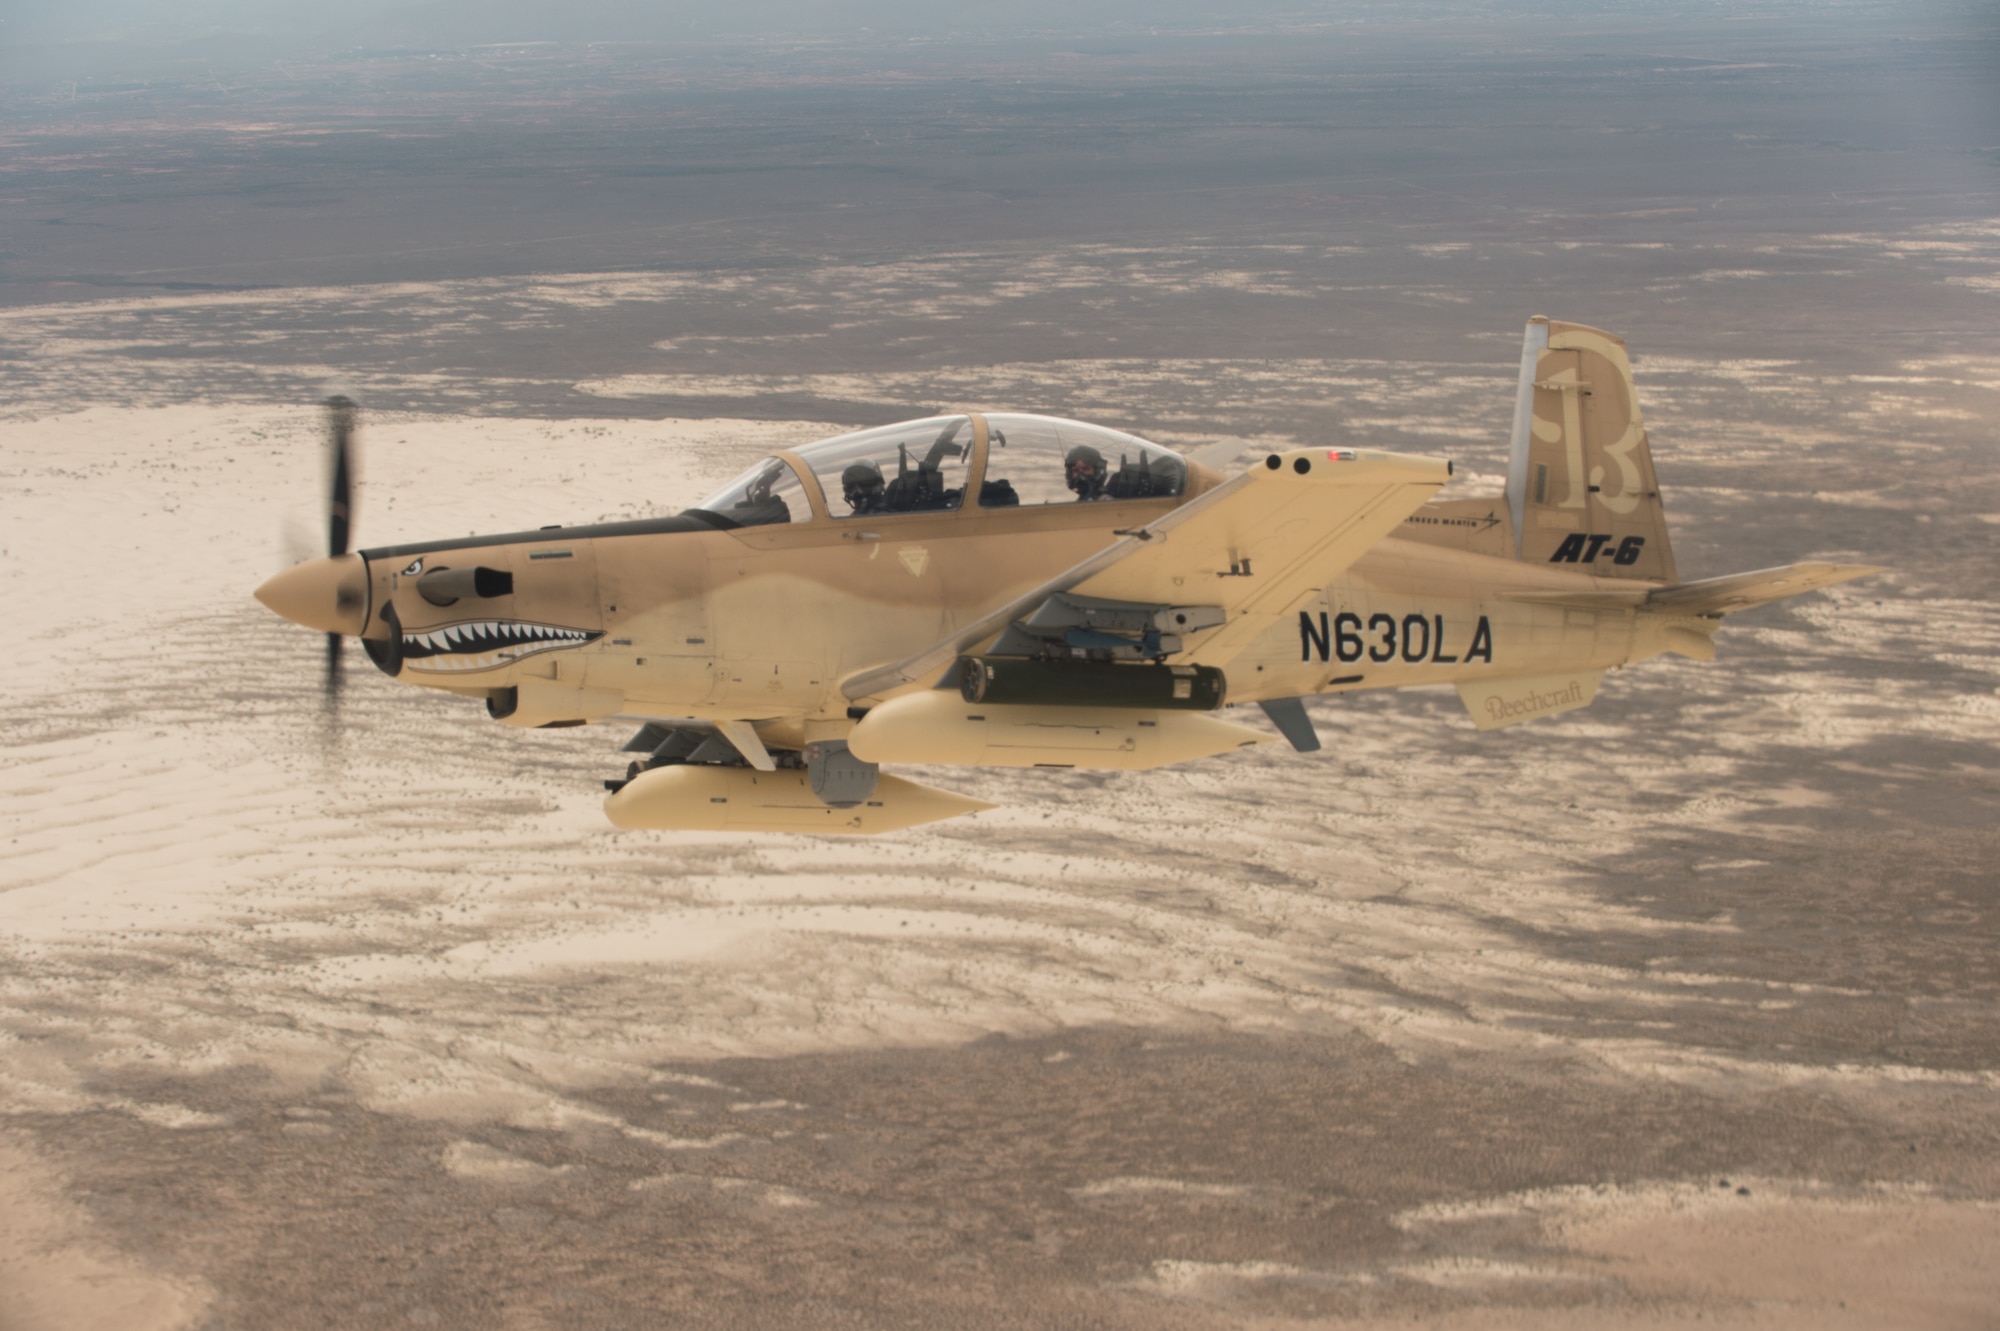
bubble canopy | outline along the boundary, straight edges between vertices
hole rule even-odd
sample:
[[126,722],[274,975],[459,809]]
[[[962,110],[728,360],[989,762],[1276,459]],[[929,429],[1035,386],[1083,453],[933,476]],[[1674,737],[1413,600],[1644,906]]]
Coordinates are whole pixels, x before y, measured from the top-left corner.
[[[1174,451],[1117,430],[1054,417],[1010,413],[929,417],[842,435],[764,459],[690,510],[727,528],[811,522],[817,510],[839,520],[954,511],[966,506],[969,495],[981,509],[1172,497],[1184,493],[1187,463]],[[799,472],[815,481],[824,504],[815,507]]]

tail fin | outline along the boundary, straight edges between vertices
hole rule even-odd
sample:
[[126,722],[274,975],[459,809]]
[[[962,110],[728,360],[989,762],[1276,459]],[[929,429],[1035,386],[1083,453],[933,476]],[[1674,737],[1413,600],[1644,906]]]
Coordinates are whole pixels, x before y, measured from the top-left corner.
[[1620,338],[1596,329],[1535,316],[1525,333],[1507,490],[1519,560],[1570,566],[1604,577],[1677,582],[1663,507],[1624,343]]

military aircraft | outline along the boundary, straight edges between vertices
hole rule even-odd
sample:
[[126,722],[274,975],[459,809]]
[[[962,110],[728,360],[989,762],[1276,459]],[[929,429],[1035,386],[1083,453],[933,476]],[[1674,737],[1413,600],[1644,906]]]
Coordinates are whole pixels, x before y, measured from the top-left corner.
[[607,781],[606,813],[617,827],[861,834],[887,832],[992,806],[880,771],[897,764],[1141,770],[1215,755],[1274,738],[1219,713],[1254,702],[1297,751],[1320,748],[1304,697],[1449,682],[1483,730],[1588,706],[1605,671],[1668,652],[1707,661],[1723,615],[1875,572],[1871,566],[1810,563],[1681,583],[1623,340],[1597,329],[1536,317],[1527,324],[1504,498],[1437,500],[1451,462],[1341,446],[1272,451],[1235,476],[1127,433],[1039,415],[969,412],[870,429],[775,454],[677,516],[349,550],[351,402],[334,399],[330,554],[278,573],[255,592],[277,614],[329,635],[331,674],[343,635],[356,637],[378,668],[403,682],[475,698],[503,725],[549,728],[615,720],[638,725],[625,777]]

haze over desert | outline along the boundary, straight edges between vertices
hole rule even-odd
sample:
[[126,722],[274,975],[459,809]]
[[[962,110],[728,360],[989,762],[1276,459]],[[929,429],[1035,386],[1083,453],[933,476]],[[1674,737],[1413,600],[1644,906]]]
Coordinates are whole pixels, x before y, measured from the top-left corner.
[[[382,1326],[1981,1327],[2000,1303],[2000,1048],[1995,1039],[2000,703],[1996,120],[1972,18],[1785,6],[1751,18],[1595,16],[1572,44],[1509,9],[1047,34],[369,49],[176,65],[71,80],[60,43],[10,65],[0,210],[0,523],[10,663],[0,683],[0,1329]],[[510,730],[470,701],[397,687],[349,646],[337,702],[321,693],[324,642],[250,599],[260,581],[321,542],[323,396],[362,403],[359,545],[675,513],[774,449],[943,408],[1054,411],[1191,448],[1368,447],[1453,457],[1455,496],[1500,492],[1522,320],[1534,312],[1595,323],[1627,338],[1684,578],[1815,559],[1888,565],[1887,574],[1730,620],[1712,664],[1667,657],[1608,676],[1588,710],[1481,734],[1449,688],[1315,700],[1321,754],[1272,745],[1147,774],[904,768],[997,808],[876,839],[616,832],[600,808],[627,729]]]

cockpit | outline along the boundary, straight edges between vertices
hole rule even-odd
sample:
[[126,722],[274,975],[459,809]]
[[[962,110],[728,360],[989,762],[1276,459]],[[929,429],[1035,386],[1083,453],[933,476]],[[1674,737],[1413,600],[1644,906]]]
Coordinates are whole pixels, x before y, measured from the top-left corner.
[[811,522],[817,513],[835,521],[959,510],[969,504],[984,509],[1177,497],[1187,488],[1188,466],[1179,454],[1135,436],[1066,419],[1015,413],[995,413],[926,418],[835,437],[767,458],[690,511],[725,528]]

